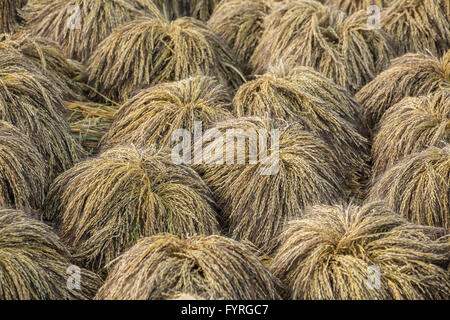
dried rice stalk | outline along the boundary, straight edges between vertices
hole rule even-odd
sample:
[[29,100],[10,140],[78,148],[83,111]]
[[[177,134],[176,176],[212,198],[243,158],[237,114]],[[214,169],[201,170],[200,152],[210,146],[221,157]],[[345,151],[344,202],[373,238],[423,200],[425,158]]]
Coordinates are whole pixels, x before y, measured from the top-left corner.
[[99,270],[135,243],[140,237],[153,235],[162,232],[184,235],[197,233],[204,234],[218,233],[218,223],[212,193],[194,170],[186,166],[174,164],[167,153],[153,149],[138,149],[131,146],[112,149],[101,154],[97,157],[79,163],[58,177],[50,187],[46,209],[45,218],[55,221],[62,239],[74,250],[74,258],[90,268]]
[[200,121],[205,128],[216,122],[232,117],[231,96],[227,89],[218,83],[213,77],[198,76],[176,82],[164,83],[143,90],[125,102],[116,115],[108,134],[102,139],[101,144],[102,149],[107,149],[113,146],[125,143],[132,143],[138,146],[147,147],[154,145],[158,146],[169,147],[176,145],[176,141],[172,141],[172,135],[176,130],[183,129],[194,132],[194,121]]
[[393,55],[390,41],[385,33],[381,30],[371,29],[367,22],[367,15],[366,11],[360,11],[348,16],[343,12],[321,4],[315,1],[303,0],[305,1],[289,1],[276,8],[265,18],[263,36],[253,55],[250,64],[256,74],[263,74],[270,65],[275,65],[279,60],[311,67],[353,93],[357,91],[386,67]]
[[369,147],[362,124],[362,108],[348,92],[320,74],[307,67],[292,67],[285,65],[280,65],[263,75],[242,85],[237,92],[233,101],[236,116],[268,116],[272,118],[278,118],[301,123],[306,129],[319,136],[330,145],[348,173],[346,181],[347,187],[354,193],[362,192],[364,181],[368,175]]
[[0,209],[0,284],[0,300],[46,300],[89,299],[94,296],[102,281],[98,276],[88,270],[80,269],[80,288],[69,289],[70,278],[69,268],[79,268],[71,264],[69,253],[60,240],[50,227],[20,211],[8,209]]
[[274,4],[269,0],[230,0],[228,1],[222,1],[217,7],[208,22],[208,26],[222,38],[226,42],[236,55],[237,61],[247,74],[252,72],[248,64],[255,49],[258,44],[263,33],[263,20],[272,8]]
[[394,41],[394,45],[397,55],[402,55],[408,53],[422,53],[431,52],[432,55],[441,56],[450,49],[450,4],[448,0],[397,0],[381,14],[382,23],[381,27],[393,37]]
[[311,209],[305,218],[291,222],[281,238],[280,246],[270,265],[271,271],[289,286],[292,299],[409,299],[448,299],[450,295],[450,279],[447,271],[443,268],[449,260],[450,242],[445,243],[434,239],[445,232],[441,229],[410,224],[380,203],[371,203],[360,207],[353,205],[318,206]]
[[88,69],[90,85],[110,98],[115,101],[124,101],[130,97],[134,91],[149,85],[165,82],[182,80],[191,76],[200,75],[215,76],[221,84],[237,88],[242,82],[243,78],[236,65],[235,59],[230,50],[216,34],[207,28],[205,24],[192,18],[181,18],[171,22],[165,19],[142,19],[134,21],[119,28],[100,44],[93,56]]
[[442,227],[450,229],[450,145],[447,144],[444,148],[430,147],[421,152],[410,155],[404,158],[382,175],[370,190],[369,196],[369,200],[383,200],[396,212],[405,217],[412,222],[425,225]]
[[16,31],[20,28],[21,20],[19,16],[17,11],[21,5],[21,1],[15,0],[2,0],[0,3],[0,34],[5,33],[12,33]]
[[[207,185],[212,189],[224,216],[227,220],[228,231],[235,240],[249,240],[264,252],[269,253],[274,248],[275,238],[282,230],[286,221],[291,218],[301,216],[305,207],[320,203],[333,203],[344,198],[344,193],[342,189],[343,171],[329,146],[319,138],[306,131],[298,124],[278,121],[264,120],[260,118],[239,118],[225,121],[215,125],[214,130],[223,134],[223,140],[215,139],[211,141],[207,138],[203,138],[203,164],[197,167]],[[278,133],[279,147],[278,155],[270,145],[266,148],[271,152],[264,152],[259,144],[258,139],[273,139]],[[256,140],[245,138],[251,130],[266,130],[265,135],[261,134]],[[237,150],[238,144],[234,144],[234,133],[245,144],[245,149]],[[251,161],[251,150],[257,151],[258,158]],[[245,160],[239,164],[239,159]],[[233,135],[229,130],[234,130]]]
[[399,102],[404,98],[408,96],[413,96],[426,95],[435,91],[441,88],[450,88],[450,50],[446,55],[440,60],[432,56],[421,54],[407,54],[392,61],[390,67],[361,89],[356,95],[357,100],[361,103],[364,109],[365,116],[368,127],[373,130],[387,109]]
[[427,96],[415,97],[408,97],[402,100],[387,111],[384,115],[381,121],[379,130],[375,136],[372,148],[372,156],[374,160],[373,173],[374,178],[381,174],[388,169],[405,156],[416,152],[420,152],[430,146],[440,146],[444,143],[450,143],[450,90],[439,91]]
[[0,53],[0,96],[0,119],[11,123],[28,136],[32,141],[48,163],[50,180],[60,173],[69,168],[83,157],[83,152],[81,147],[70,135],[69,127],[63,116],[65,110],[60,89],[50,79],[45,76],[32,64],[25,60],[19,55],[11,53]]
[[112,105],[106,105],[90,102],[73,102],[66,106],[71,115],[68,118],[72,135],[87,151],[92,152],[96,150],[101,139],[109,130],[116,114],[119,109],[119,106]]
[[48,167],[42,156],[27,136],[22,133],[15,127],[4,121],[0,121],[0,207],[13,207],[18,209],[31,208],[38,209],[42,206],[46,192],[48,188]]
[[118,259],[104,285],[96,295],[95,299],[165,299],[181,291],[194,296],[199,296],[204,299],[251,300],[280,299],[279,291],[280,287],[278,280],[273,277],[259,260],[257,254],[251,246],[220,236],[194,236],[184,240],[174,235],[163,234],[142,239],[133,247]]
[[110,35],[113,30],[125,23],[144,15],[151,17],[155,17],[160,16],[160,12],[152,2],[148,0],[113,0],[103,1],[81,0],[31,0],[23,9],[22,15],[26,21],[29,31],[35,35],[50,39],[59,43],[68,57],[83,62],[87,61],[100,42]]

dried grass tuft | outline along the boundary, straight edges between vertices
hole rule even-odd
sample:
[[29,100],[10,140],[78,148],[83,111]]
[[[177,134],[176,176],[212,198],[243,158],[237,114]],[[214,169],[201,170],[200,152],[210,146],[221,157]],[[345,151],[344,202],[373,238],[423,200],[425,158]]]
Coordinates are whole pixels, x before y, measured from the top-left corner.
[[175,165],[168,154],[163,151],[152,149],[139,149],[132,146],[115,148],[101,154],[97,157],[79,163],[58,177],[51,186],[46,203],[45,218],[54,221],[62,238],[74,251],[74,259],[94,270],[99,270],[127,249],[136,243],[140,237],[153,235],[160,232],[167,232],[180,235],[198,234],[212,234],[218,232],[218,223],[211,191],[192,168],[182,165]]
[[442,227],[450,229],[450,145],[447,145],[442,148],[434,147],[430,147],[419,153],[412,154],[404,158],[382,175],[379,178],[372,187],[369,194],[369,200],[376,200],[385,201],[394,211],[415,223],[432,226]]
[[233,101],[235,115],[240,116],[267,116],[271,118],[279,118],[289,121],[299,122],[308,130],[324,139],[334,151],[348,173],[346,181],[348,189],[357,193],[362,190],[368,175],[369,148],[362,122],[362,109],[349,92],[318,73],[307,67],[292,67],[285,65],[278,65],[277,67],[251,81],[242,85],[238,90]]
[[4,121],[0,121],[0,207],[13,207],[19,209],[33,208],[37,209],[41,208],[44,200],[45,193],[48,188],[48,167],[42,156],[28,137],[22,133],[15,127]]
[[50,227],[21,211],[6,209],[0,209],[0,284],[0,300],[56,300],[89,299],[94,296],[97,290],[102,284],[101,278],[88,270],[80,269],[80,288],[69,289],[70,278],[69,267],[78,268],[70,263],[70,254]]
[[450,5],[448,0],[396,0],[387,9],[383,11],[381,16],[382,22],[381,26],[385,31],[391,35],[394,41],[394,45],[397,55],[402,55],[408,53],[424,53],[429,52],[434,55],[441,56],[450,49]]
[[374,138],[374,142],[372,147],[373,167],[373,177],[376,177],[384,172],[405,156],[414,153],[419,152],[430,146],[442,146],[443,143],[450,143],[450,90],[439,91],[427,96],[415,97],[408,97],[402,100],[391,108],[387,110],[380,122],[380,127]]
[[226,42],[236,55],[237,61],[246,73],[249,74],[251,70],[248,64],[254,51],[262,36],[263,32],[263,21],[274,5],[270,0],[230,0],[228,1],[222,1],[217,7],[208,22],[208,26],[222,38]]
[[419,54],[407,54],[392,61],[390,67],[384,71],[369,83],[362,88],[356,95],[356,99],[361,103],[364,109],[365,117],[368,127],[373,130],[380,120],[386,110],[408,96],[416,96],[429,94],[441,88],[450,88],[450,50],[441,60],[429,55]]
[[[240,118],[229,120],[216,124],[211,131],[207,132],[203,141],[203,165],[195,165],[206,183],[213,191],[227,223],[228,231],[232,238],[239,240],[249,240],[264,252],[269,254],[275,245],[275,237],[282,231],[286,220],[301,216],[305,207],[319,203],[333,203],[344,198],[342,187],[344,176],[343,171],[330,147],[318,137],[306,131],[298,124],[259,118]],[[260,143],[259,139],[273,141],[265,143],[269,152],[265,152]],[[247,138],[253,131],[264,130],[254,139]],[[278,133],[279,153],[275,152],[275,138]],[[220,132],[224,139],[208,139],[214,137]],[[253,153],[259,156],[255,159],[251,158]],[[196,149],[202,141],[196,141]],[[236,135],[238,142],[234,144]]]
[[280,287],[279,283],[259,260],[257,254],[251,246],[220,236],[194,236],[183,240],[174,235],[161,234],[151,237],[142,239],[133,247],[118,259],[106,281],[97,294],[95,299],[165,299],[181,291],[195,297],[199,296],[204,299],[249,300],[281,299],[278,291]]
[[265,18],[263,36],[252,57],[250,64],[256,74],[263,74],[270,65],[275,65],[279,60],[299,65],[309,66],[313,68],[353,93],[357,92],[361,87],[375,77],[377,73],[386,67],[393,56],[390,40],[382,30],[372,29],[367,22],[368,17],[366,11],[360,11],[348,16],[343,12],[315,1],[304,0],[306,1],[288,1],[275,9]]
[[311,209],[305,218],[292,221],[280,239],[280,246],[270,265],[271,271],[289,286],[292,299],[337,299],[341,300],[372,299],[447,299],[450,295],[450,279],[444,267],[449,260],[450,244],[435,239],[445,233],[443,229],[420,226],[409,223],[380,203],[371,203],[360,207],[353,205],[317,206]]
[[88,69],[90,85],[111,99],[120,102],[130,98],[133,92],[146,86],[165,82],[182,80],[189,77],[199,75],[215,76],[221,84],[236,88],[242,83],[243,77],[236,65],[235,59],[229,48],[224,44],[222,39],[213,32],[203,23],[192,18],[184,17],[171,22],[165,19],[141,19],[134,21],[119,28],[100,44],[92,58]]
[[75,81],[81,75],[81,67],[76,62],[68,60],[57,43],[43,38],[35,38],[25,33],[18,33],[11,36],[4,34],[0,36],[0,51],[11,52],[23,55],[23,59],[25,59],[37,67],[43,74],[51,79],[55,85],[57,85],[63,93],[64,99],[72,100],[83,99],[82,90]]
[[[113,30],[125,23],[144,15],[151,17],[156,17],[161,15],[157,7],[149,0],[114,0],[102,1],[80,0],[30,0],[26,6],[22,9],[22,15],[27,24],[27,29],[35,35],[50,39],[59,43],[68,57],[86,63],[100,42],[110,35]],[[79,15],[79,25],[77,25],[77,12]]]
[[81,147],[70,135],[69,127],[64,118],[65,109],[60,88],[44,75],[32,64],[25,60],[19,55],[12,53],[0,53],[0,96],[0,119],[11,123],[28,136],[32,141],[48,163],[50,180],[58,174],[69,168],[83,157],[83,151]]
[[102,149],[107,149],[113,146],[131,142],[137,146],[148,147],[152,145],[167,147],[172,147],[177,143],[171,138],[176,130],[183,129],[194,132],[195,121],[199,122],[206,128],[216,122],[232,117],[231,95],[226,88],[219,84],[213,77],[197,76],[176,82],[164,83],[142,90],[130,99],[125,102],[116,115],[109,131],[101,142]]

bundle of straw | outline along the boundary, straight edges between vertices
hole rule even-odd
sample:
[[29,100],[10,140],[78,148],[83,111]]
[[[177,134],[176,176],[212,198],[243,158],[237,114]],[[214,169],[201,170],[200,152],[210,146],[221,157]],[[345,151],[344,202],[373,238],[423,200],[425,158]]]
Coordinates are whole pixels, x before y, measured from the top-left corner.
[[202,75],[215,76],[221,84],[236,88],[242,83],[243,79],[233,55],[227,45],[212,31],[203,23],[192,18],[184,17],[171,22],[163,18],[136,20],[117,29],[101,43],[93,55],[88,69],[89,75],[89,84],[112,100],[120,102],[130,98],[133,92],[146,86],[164,82],[182,80],[191,76]]
[[257,253],[251,246],[220,236],[195,236],[184,239],[168,234],[163,234],[142,239],[133,247],[118,259],[105,282],[96,295],[95,299],[164,299],[172,297],[181,291],[195,297],[200,297],[204,299],[260,300],[281,298],[279,293],[281,286],[278,280],[274,278],[259,260]]
[[35,35],[50,39],[59,43],[68,57],[83,62],[87,62],[93,52],[101,41],[107,37],[114,29],[125,23],[144,15],[151,17],[161,16],[161,14],[156,6],[149,0],[111,0],[103,1],[81,0],[30,0],[27,5],[23,8],[22,13],[27,25],[27,29]]
[[110,129],[101,142],[102,149],[107,149],[113,146],[128,143],[133,143],[138,146],[147,147],[153,145],[165,147],[174,147],[178,142],[172,137],[177,130],[186,130],[194,137],[196,121],[201,127],[198,134],[203,134],[203,128],[207,128],[216,122],[232,117],[231,95],[228,90],[211,77],[198,76],[179,81],[160,84],[143,90],[125,102],[116,115]]
[[377,180],[370,190],[369,197],[370,200],[376,200],[385,201],[394,211],[415,223],[432,226],[450,228],[450,145],[448,144],[441,148],[432,146],[421,152],[412,154],[404,158],[382,175]]
[[203,156],[203,164],[195,166],[208,186],[212,189],[225,218],[230,235],[237,240],[249,240],[264,252],[270,254],[276,243],[276,237],[283,229],[286,221],[294,217],[300,217],[307,206],[322,203],[333,203],[344,199],[343,183],[344,171],[337,160],[333,151],[323,140],[307,131],[297,123],[256,118],[231,119],[217,124],[202,139],[195,143],[194,150],[199,150],[198,143],[202,144]]
[[[0,284],[0,300],[56,300],[91,299],[102,284],[101,279],[94,273],[71,264],[69,252],[49,226],[33,218],[22,211],[7,209],[0,209]],[[71,274],[74,281],[70,281]]]
[[367,126],[373,131],[385,111],[408,96],[413,96],[426,95],[440,89],[450,88],[450,49],[443,58],[439,59],[430,55],[420,54],[407,54],[392,61],[390,67],[365,86],[356,94],[356,98],[363,105]]
[[427,96],[413,97],[408,97],[402,100],[391,108],[387,110],[380,122],[380,127],[374,138],[372,147],[373,167],[373,177],[375,178],[391,167],[405,156],[414,153],[419,152],[430,146],[441,146],[445,143],[450,143],[450,89],[445,91],[438,91]]
[[263,36],[253,55],[250,63],[255,73],[260,74],[264,73],[268,67],[275,64],[280,60],[314,68],[325,76],[354,93],[386,67],[393,55],[389,37],[380,29],[373,28],[367,23],[368,19],[367,11],[360,11],[348,16],[343,12],[315,1],[306,0],[302,1],[288,1],[275,9],[265,18]]
[[55,223],[62,238],[73,250],[75,260],[95,270],[100,270],[124,251],[135,244],[140,237],[153,235],[162,232],[167,232],[180,235],[199,234],[218,234],[218,222],[211,191],[194,170],[187,166],[174,164],[169,154],[162,150],[150,149],[140,149],[130,146],[111,149],[94,158],[79,163],[59,176],[50,187],[45,208],[45,218]]
[[74,61],[67,59],[57,43],[43,38],[33,37],[25,33],[17,33],[11,36],[6,34],[0,35],[0,52],[12,52],[22,55],[24,60],[26,60],[37,67],[43,74],[52,80],[53,84],[58,86],[62,92],[64,99],[73,100],[79,100],[83,99],[82,88],[77,84],[76,79],[79,78],[82,71],[80,65]]
[[237,61],[246,73],[249,74],[251,70],[248,64],[254,51],[262,36],[263,32],[263,20],[272,8],[274,4],[269,0],[231,0],[227,1],[222,1],[217,7],[208,22],[208,26],[222,38],[226,42],[236,55]]
[[328,143],[342,163],[347,173],[346,177],[346,187],[353,196],[362,192],[368,175],[369,148],[362,122],[362,109],[349,92],[310,68],[304,67],[294,67],[286,65],[279,65],[263,75],[257,76],[255,80],[249,81],[239,88],[233,100],[234,111],[237,116],[266,116],[302,123],[306,129],[319,136]]
[[44,200],[45,194],[48,188],[48,167],[42,156],[28,137],[19,131],[18,129],[6,122],[0,120],[0,207],[13,207],[18,209],[31,208],[37,209],[41,208]]
[[71,137],[69,127],[64,117],[65,111],[61,89],[56,85],[50,79],[40,72],[38,68],[20,55],[12,53],[0,53],[0,96],[0,119],[11,123],[28,136],[32,141],[48,163],[50,179],[69,168],[84,156],[83,148]]
[[270,265],[271,271],[289,287],[291,299],[335,299],[339,300],[374,299],[448,299],[450,295],[450,279],[445,268],[449,260],[450,242],[439,240],[445,234],[445,230],[411,224],[380,203],[374,202],[360,207],[353,205],[317,206],[312,208],[303,219],[291,221],[288,228],[281,238],[279,247]]
[[381,18],[382,22],[381,27],[391,35],[394,41],[394,46],[397,54],[402,55],[408,53],[424,53],[428,52],[439,57],[443,55],[446,51],[450,49],[450,3],[446,0],[395,0],[387,9],[382,12]]

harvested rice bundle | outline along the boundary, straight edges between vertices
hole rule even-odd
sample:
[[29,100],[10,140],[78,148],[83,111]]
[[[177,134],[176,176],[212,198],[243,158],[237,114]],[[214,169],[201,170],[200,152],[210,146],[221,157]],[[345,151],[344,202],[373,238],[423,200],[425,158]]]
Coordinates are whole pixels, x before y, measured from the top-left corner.
[[290,67],[286,65],[280,65],[261,76],[257,76],[255,80],[243,84],[238,90],[233,101],[234,111],[237,116],[268,116],[272,118],[279,118],[302,123],[306,129],[319,136],[327,142],[334,151],[348,173],[346,182],[349,189],[356,191],[362,188],[364,177],[368,171],[369,147],[362,124],[362,111],[360,106],[348,92],[320,74],[307,67]]
[[199,296],[205,299],[250,300],[280,299],[279,291],[280,287],[279,281],[271,275],[268,270],[259,260],[256,251],[250,246],[222,236],[195,236],[185,239],[181,239],[176,235],[163,234],[141,239],[137,244],[119,258],[113,268],[105,282],[96,295],[95,299],[165,299],[181,291],[194,296]]
[[[0,209],[0,284],[0,300],[47,300],[88,299],[94,296],[97,290],[102,284],[101,279],[90,271],[78,268],[69,261],[69,253],[60,240],[50,227],[26,214],[22,211],[7,209]],[[71,272],[80,271],[79,284],[77,289],[78,283],[70,281]]]
[[361,10],[367,10],[369,7],[374,5],[379,7],[381,9],[385,8],[391,5],[395,0],[321,0],[320,2],[332,7],[335,7],[349,14],[351,14]]
[[[30,101],[21,101],[21,104],[25,105],[39,102],[38,109],[50,114],[63,115],[64,109],[60,88],[53,84],[50,79],[41,73],[37,67],[28,60],[23,58],[22,54],[10,51],[11,52],[0,52],[0,68],[2,71],[0,78],[4,83],[3,95],[5,100],[7,98],[13,100],[8,103],[1,103],[4,108],[15,101],[9,97],[15,95],[17,100],[21,99],[29,98]],[[32,90],[36,91],[36,93],[30,92]],[[10,93],[7,89],[11,91]]]
[[67,108],[70,113],[68,120],[72,135],[87,151],[92,152],[96,150],[101,139],[109,130],[116,114],[119,109],[119,106],[111,105],[107,105],[91,102],[73,102],[68,105]]
[[20,55],[0,53],[0,89],[0,119],[9,122],[15,126],[29,137],[48,163],[50,179],[54,178],[57,174],[69,168],[83,156],[82,148],[70,135],[68,124],[63,117],[64,107],[62,100],[62,93],[58,87],[31,64],[22,59]]
[[196,18],[200,20],[207,21],[210,17],[220,0],[154,0],[153,2],[158,6],[163,13],[166,18],[170,19],[174,19],[185,16],[190,16]]
[[21,23],[21,19],[18,15],[17,9],[19,8],[20,4],[17,0],[2,0],[0,3],[0,33],[12,33],[19,29],[19,24]]
[[87,62],[93,52],[101,41],[105,39],[114,29],[125,23],[144,15],[151,17],[156,17],[161,15],[157,7],[149,0],[112,0],[102,1],[80,0],[31,0],[23,9],[22,15],[26,21],[28,29],[35,35],[50,39],[59,43],[68,57],[83,62]]
[[443,143],[450,143],[450,90],[440,91],[430,95],[418,97],[407,97],[387,111],[380,122],[380,127],[374,138],[374,142],[372,146],[373,168],[373,179],[382,173],[391,167],[399,160],[405,156],[416,152],[420,152],[430,146],[439,146]]
[[441,56],[450,49],[450,5],[448,0],[396,0],[386,10],[382,12],[381,19],[382,21],[381,26],[385,31],[391,35],[394,41],[394,45],[397,55],[402,55],[408,53],[421,53],[430,52],[434,55]]
[[[343,171],[329,146],[318,137],[306,131],[299,124],[264,119],[255,117],[232,119],[216,124],[213,129],[206,132],[203,138],[203,163],[197,167],[207,185],[212,189],[224,216],[227,220],[229,233],[235,240],[249,240],[268,255],[274,247],[276,237],[282,230],[286,221],[291,218],[301,216],[305,207],[320,203],[333,203],[344,198],[344,193],[342,189]],[[199,150],[198,145],[201,141],[197,141],[194,150]]]
[[203,23],[194,19],[185,17],[171,22],[165,19],[142,19],[131,22],[118,29],[100,44],[93,56],[89,68],[89,81],[92,87],[116,101],[123,101],[130,97],[132,92],[143,87],[169,81],[175,81],[198,75],[204,75],[215,76],[221,84],[237,88],[242,82],[243,78],[237,68],[234,56],[222,40]]
[[82,69],[75,62],[67,59],[61,50],[58,44],[52,41],[42,38],[34,38],[27,34],[15,34],[11,36],[4,34],[0,36],[0,51],[13,52],[21,55],[40,69],[40,71],[52,80],[54,84],[58,86],[64,94],[64,98],[70,100],[82,99],[82,89],[76,83],[74,79],[80,75]]
[[390,42],[382,30],[372,29],[367,23],[367,15],[366,11],[360,11],[348,16],[343,12],[314,1],[304,0],[306,1],[290,1],[273,10],[265,19],[263,36],[252,57],[250,64],[256,74],[263,74],[270,65],[274,65],[279,61],[289,61],[294,64],[312,67],[324,75],[353,93],[358,91],[363,85],[369,81],[388,64],[393,55]]
[[162,231],[180,235],[195,234],[212,234],[218,232],[218,223],[211,191],[194,170],[187,166],[173,164],[169,154],[155,149],[139,149],[132,146],[114,148],[101,154],[96,158],[79,163],[58,177],[50,188],[46,209],[45,218],[55,221],[63,240],[74,250],[74,256],[77,260],[95,270],[99,270],[135,243],[140,237],[153,235]]
[[372,187],[369,194],[369,200],[383,200],[396,212],[415,223],[432,226],[442,227],[450,229],[450,145],[447,145],[442,148],[434,147],[430,147],[421,152],[410,155],[404,158],[391,168],[384,173]]
[[304,218],[290,222],[289,226],[280,239],[280,245],[270,265],[271,271],[289,287],[292,299],[446,299],[450,296],[450,279],[447,272],[443,267],[449,259],[450,244],[434,240],[437,234],[443,234],[445,230],[411,224],[380,203],[371,203],[360,207],[353,205],[317,206],[312,208]]
[[408,96],[413,96],[426,95],[435,91],[442,87],[450,88],[450,50],[446,55],[440,60],[432,56],[421,54],[407,54],[392,61],[390,67],[366,85],[356,94],[356,98],[362,105],[364,110],[366,122],[370,129],[374,129],[386,110]]
[[237,60],[247,74],[251,72],[248,64],[255,49],[263,33],[263,20],[272,8],[272,3],[268,0],[231,0],[227,1],[222,1],[217,7],[208,22],[208,26],[222,38],[226,42],[236,55]]
[[42,156],[27,136],[22,133],[16,128],[8,123],[0,120],[0,207],[14,207],[19,209],[28,208],[38,209],[42,206],[46,191],[48,187],[48,168]]
[[[200,126],[207,127],[216,122],[232,117],[231,97],[227,89],[218,83],[213,77],[198,76],[176,82],[164,83],[143,90],[125,102],[116,115],[109,131],[101,143],[102,150],[125,143],[133,143],[138,146],[148,147],[152,145],[172,147],[176,144],[172,137],[176,130],[184,129],[191,133],[195,132],[195,122],[201,122]],[[202,127],[198,133],[202,135]]]

